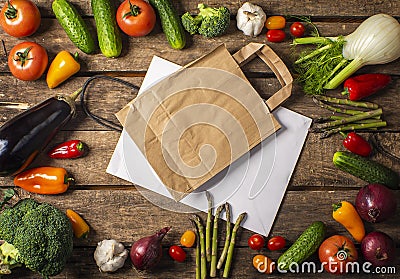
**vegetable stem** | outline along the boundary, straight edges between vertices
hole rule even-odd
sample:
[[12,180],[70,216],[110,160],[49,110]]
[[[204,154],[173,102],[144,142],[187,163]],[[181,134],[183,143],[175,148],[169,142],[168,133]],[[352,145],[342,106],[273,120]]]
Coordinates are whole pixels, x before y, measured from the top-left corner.
[[205,238],[206,252],[206,256],[207,262],[210,262],[211,260],[211,234],[212,214],[212,209],[213,205],[212,198],[209,192],[207,191],[206,190],[206,195],[208,203],[208,211],[206,225],[206,234]]
[[207,276],[206,254],[205,243],[204,231],[204,227],[201,222],[200,217],[196,215],[193,216],[193,217],[196,224],[199,235],[200,249],[200,277],[201,279],[205,279]]
[[293,41],[292,45],[296,45],[313,44],[322,44],[324,45],[329,44],[333,41],[331,39],[324,37],[305,37],[301,38],[295,38]]
[[314,128],[313,131],[316,132],[322,131],[324,129],[333,127],[361,120],[381,115],[382,113],[382,109],[380,108],[378,109],[369,111],[359,114],[347,117],[344,118],[339,120],[335,120],[331,122],[321,124]]
[[76,99],[80,94],[81,93],[83,88],[82,87],[80,88],[74,92],[70,95],[69,96],[70,99],[75,100],[76,100]]
[[363,66],[363,60],[359,58],[356,58],[353,60],[343,69],[332,79],[326,84],[325,83],[324,89],[334,89],[336,88],[355,72]]
[[327,44],[329,45],[326,45],[313,51],[307,55],[304,56],[298,59],[293,63],[295,64],[299,64],[321,53],[327,50],[333,46],[332,44]]
[[322,95],[314,96],[319,100],[324,101],[335,104],[347,105],[355,107],[358,107],[372,109],[378,109],[379,107],[377,104],[369,102],[352,101],[348,99],[345,99],[330,97]]
[[211,258],[210,273],[210,277],[216,277],[217,257],[217,253],[218,245],[217,247],[218,241],[218,222],[219,216],[224,208],[224,204],[221,204],[216,210],[215,216],[214,217],[213,230],[212,241]]
[[233,228],[230,242],[227,256],[223,273],[223,278],[228,278],[232,261],[236,235],[241,223],[246,215],[245,211],[244,213],[241,213],[238,217]]
[[195,221],[191,219],[190,220],[195,229],[196,239],[196,247],[195,258],[196,274],[195,278],[197,279],[201,279],[201,262],[200,241],[198,229]]
[[343,108],[336,107],[326,104],[319,100],[314,96],[313,99],[313,101],[321,107],[334,112],[339,113],[350,115],[357,115],[362,113],[365,111],[359,110],[355,110]]
[[381,122],[370,123],[352,124],[340,126],[330,130],[324,131],[321,136],[321,138],[326,138],[336,133],[343,131],[362,130],[378,128],[379,127],[384,127],[388,124],[387,123],[386,121],[379,121]]
[[228,250],[230,241],[231,233],[231,223],[230,218],[231,220],[230,213],[230,204],[225,202],[226,225],[226,233],[224,247],[220,257],[217,265],[217,269],[221,269],[226,257]]

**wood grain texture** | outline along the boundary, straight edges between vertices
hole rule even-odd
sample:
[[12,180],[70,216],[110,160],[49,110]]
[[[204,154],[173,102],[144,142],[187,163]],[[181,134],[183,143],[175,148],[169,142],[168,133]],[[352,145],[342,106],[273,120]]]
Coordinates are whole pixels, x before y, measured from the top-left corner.
[[[20,197],[31,197],[43,202],[49,202],[63,210],[73,208],[89,223],[91,231],[88,239],[75,239],[73,255],[64,271],[54,278],[193,278],[195,274],[194,249],[186,249],[188,256],[186,263],[175,263],[168,255],[167,249],[170,245],[179,243],[180,235],[187,229],[192,228],[188,218],[195,212],[204,219],[207,215],[184,206],[171,210],[166,209],[166,204],[171,205],[171,201],[140,187],[106,173],[107,166],[121,133],[101,126],[85,115],[77,99],[77,115],[61,130],[45,150],[58,143],[74,138],[83,140],[91,149],[86,157],[74,160],[54,160],[47,157],[44,151],[31,166],[51,165],[65,167],[74,177],[77,183],[64,194],[52,196],[30,194],[18,188]],[[73,45],[55,18],[49,0],[36,0],[42,15],[42,23],[36,35],[24,39],[41,43],[47,50],[51,61],[60,50],[79,51],[81,71],[58,87],[51,90],[46,85],[45,76],[34,82],[19,81],[11,75],[6,62],[6,56],[0,47],[0,102],[23,102],[32,106],[56,94],[69,95],[83,85],[87,78],[99,74],[113,75],[140,87],[153,56],[156,55],[182,65],[200,57],[221,44],[225,44],[229,51],[233,53],[250,42],[266,43],[282,58],[295,78],[293,62],[303,47],[292,47],[289,27],[294,18],[288,20],[286,28],[287,37],[285,42],[277,44],[267,42],[264,29],[262,34],[255,38],[245,36],[236,27],[236,11],[244,1],[226,1],[222,3],[232,11],[230,27],[222,37],[210,39],[197,35],[189,37],[187,47],[182,50],[173,50],[168,44],[158,21],[154,30],[147,37],[131,38],[123,35],[123,53],[118,59],[107,59],[98,51],[91,55],[83,54]],[[353,202],[360,187],[365,186],[365,182],[335,168],[332,162],[332,157],[335,151],[344,149],[341,136],[337,135],[322,140],[318,133],[309,133],[270,234],[284,236],[290,245],[312,221],[321,220],[327,225],[327,236],[335,234],[349,235],[347,231],[331,218],[332,204],[344,200]],[[376,0],[334,1],[328,0],[312,1],[276,0],[266,1],[256,0],[251,3],[261,5],[268,15],[309,15],[323,36],[346,35],[354,31],[364,19],[376,13],[388,13],[400,19],[400,1]],[[98,242],[107,238],[113,238],[125,244],[128,250],[134,241],[169,225],[173,227],[163,242],[163,258],[156,270],[146,274],[139,274],[133,270],[129,260],[121,270],[112,274],[100,274],[93,258],[93,253]],[[400,119],[397,99],[400,82],[400,62],[396,61],[389,64],[362,67],[357,73],[381,72],[390,74],[393,80],[389,86],[367,100],[377,103],[383,110],[383,117],[389,125],[375,133],[382,146],[395,156],[400,157]],[[117,122],[114,114],[136,96],[136,91],[111,82],[99,80],[89,86],[86,103],[92,112],[109,120]],[[240,229],[230,278],[265,278],[265,274],[260,274],[251,266],[251,259],[257,252],[247,248],[247,239],[254,233],[244,229]],[[279,89],[280,85],[270,69],[257,59],[241,67],[260,96],[266,99]],[[310,97],[304,94],[299,84],[295,84],[290,98],[284,103],[285,107],[311,118],[333,114],[315,105]],[[394,239],[400,254],[399,207],[395,216],[385,222],[377,224],[366,223],[366,231],[383,230]],[[89,0],[70,0],[77,8],[90,28],[90,32],[95,36],[96,30]],[[273,273],[269,278],[338,278],[326,273]],[[370,159],[382,163],[400,174],[400,163],[376,151]],[[198,1],[190,0],[173,1],[179,14],[189,11],[195,14]],[[397,274],[352,274],[350,278],[397,278],[400,266],[400,256],[394,265]],[[0,106],[0,126],[15,116],[21,111]],[[6,278],[33,279],[42,277],[20,268]],[[10,37],[0,30],[0,39],[4,40],[7,51],[22,40]],[[13,186],[12,177],[0,177],[0,188]],[[261,252],[276,260],[282,252],[269,252],[264,248]],[[331,96],[340,97],[341,87],[327,92]],[[210,5],[221,5],[221,1],[210,0],[205,2]],[[310,259],[318,264],[318,259],[314,254]],[[218,243],[221,250],[224,241],[221,237]],[[393,191],[396,198],[400,200],[399,191]],[[361,133],[367,139],[372,133]],[[116,6],[123,0],[114,0]],[[219,234],[224,235],[224,225]]]

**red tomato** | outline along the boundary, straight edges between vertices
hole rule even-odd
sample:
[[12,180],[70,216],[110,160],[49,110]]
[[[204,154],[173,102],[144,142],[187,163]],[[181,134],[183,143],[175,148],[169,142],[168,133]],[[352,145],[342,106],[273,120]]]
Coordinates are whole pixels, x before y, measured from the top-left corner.
[[275,29],[281,29],[285,28],[286,23],[286,19],[282,16],[271,16],[269,17],[268,17],[265,23],[265,27],[270,30]]
[[268,41],[276,43],[284,41],[284,40],[286,36],[285,32],[282,30],[277,30],[273,29],[275,30],[268,30],[267,35],[266,33],[267,39]]
[[169,247],[169,255],[176,261],[180,262],[184,262],[186,258],[186,253],[180,246],[174,245]]
[[138,37],[146,35],[150,33],[154,27],[156,22],[156,15],[154,10],[151,5],[147,2],[143,0],[125,0],[119,7],[116,14],[116,19],[119,26],[123,32],[130,36]]
[[4,31],[8,34],[14,37],[22,37],[29,36],[36,32],[40,25],[41,19],[41,15],[39,10],[35,4],[29,0],[11,0],[2,7],[0,18],[0,23]]
[[275,236],[271,238],[268,241],[267,245],[268,249],[272,251],[279,250],[283,249],[286,245],[286,239],[281,236]]
[[264,247],[265,243],[264,237],[262,235],[258,234],[253,234],[255,235],[250,236],[248,240],[248,245],[251,249],[256,250],[260,250]]
[[327,271],[334,274],[340,274],[345,273],[351,270],[351,266],[345,266],[349,262],[355,262],[358,258],[358,254],[354,244],[348,237],[339,235],[335,235],[328,238],[320,245],[319,250],[319,258],[325,269]]
[[35,80],[40,78],[45,71],[47,67],[48,63],[48,56],[46,50],[40,45],[36,43],[32,42],[22,42],[13,47],[10,52],[8,58],[8,65],[11,72],[15,77],[21,80],[30,81]]
[[303,37],[305,32],[305,26],[300,22],[295,22],[291,25],[290,29],[290,33],[295,37]]

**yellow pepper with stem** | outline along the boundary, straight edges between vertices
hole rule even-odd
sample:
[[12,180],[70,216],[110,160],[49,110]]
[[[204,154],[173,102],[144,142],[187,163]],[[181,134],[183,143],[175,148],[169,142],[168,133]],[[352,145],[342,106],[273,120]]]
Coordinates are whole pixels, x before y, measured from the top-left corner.
[[332,215],[334,219],[345,227],[352,236],[357,242],[361,243],[361,242],[365,235],[365,229],[364,224],[360,216],[354,206],[350,202],[342,201],[336,204],[333,204],[333,211]]
[[80,65],[77,60],[78,56],[78,52],[73,56],[68,51],[62,50],[64,51],[59,52],[51,63],[47,73],[46,81],[49,88],[51,89],[56,87],[63,82],[69,78],[80,70]]
[[73,229],[74,234],[76,238],[85,238],[88,236],[90,229],[88,225],[84,219],[76,212],[71,209],[66,209],[66,214],[70,221]]

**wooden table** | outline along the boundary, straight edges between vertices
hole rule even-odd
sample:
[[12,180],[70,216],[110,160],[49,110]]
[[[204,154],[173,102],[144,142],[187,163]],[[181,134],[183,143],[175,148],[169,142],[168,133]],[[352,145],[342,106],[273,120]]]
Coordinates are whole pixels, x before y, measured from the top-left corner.
[[[181,233],[191,227],[188,214],[178,213],[162,209],[146,200],[134,186],[105,172],[120,134],[121,133],[104,128],[85,116],[78,105],[77,116],[53,139],[52,144],[75,138],[83,140],[90,148],[89,154],[82,159],[56,161],[41,155],[35,160],[33,166],[50,165],[64,167],[75,177],[77,184],[64,194],[55,196],[34,195],[20,190],[21,197],[32,197],[40,201],[50,202],[63,210],[71,208],[80,213],[90,225],[91,231],[88,239],[75,239],[73,255],[64,271],[55,278],[195,278],[195,249],[186,249],[189,258],[183,263],[173,262],[167,252],[169,245],[178,244]],[[183,65],[201,56],[223,42],[232,53],[250,42],[266,43],[279,55],[293,72],[293,50],[290,36],[282,43],[270,43],[266,41],[265,30],[256,38],[247,37],[237,30],[234,18],[226,34],[218,38],[208,39],[198,36],[191,37],[185,50],[174,50],[170,48],[158,24],[150,35],[140,38],[129,38],[123,35],[123,53],[118,59],[108,59],[98,52],[90,56],[79,52],[82,67],[79,73],[54,90],[48,89],[44,77],[34,82],[19,81],[10,74],[4,54],[1,54],[1,86],[0,101],[25,102],[32,106],[56,94],[69,94],[81,86],[87,78],[97,74],[107,74],[120,77],[140,86],[153,54]],[[283,235],[291,244],[312,221],[321,220],[328,226],[327,235],[340,234],[348,235],[347,231],[331,218],[331,204],[343,200],[354,201],[359,188],[367,183],[336,169],[332,163],[332,156],[336,150],[343,150],[341,136],[337,135],[322,140],[317,133],[309,133],[270,235]],[[310,1],[277,0],[267,1],[252,1],[261,5],[268,15],[299,15],[310,16],[323,36],[345,35],[351,32],[367,17],[377,13],[388,13],[400,19],[400,2],[384,0],[368,1],[334,1],[328,0]],[[133,270],[129,259],[122,269],[113,274],[100,274],[93,258],[93,253],[98,242],[104,239],[113,238],[123,243],[129,248],[133,241],[153,233],[164,226],[172,226],[172,230],[164,240],[164,256],[158,269],[140,276]],[[395,155],[400,156],[400,137],[398,107],[398,88],[400,84],[400,60],[387,65],[371,66],[361,68],[360,73],[377,72],[392,74],[393,81],[388,88],[369,99],[382,107],[388,126],[376,133],[383,146]],[[51,10],[51,0],[36,1],[42,14],[42,25],[35,35],[26,39],[40,43],[47,49],[50,61],[63,48],[73,53],[77,50],[60,26]],[[116,122],[114,114],[135,96],[127,90],[109,83],[105,83],[90,93],[88,104],[93,112]],[[256,253],[247,247],[247,239],[253,232],[240,229],[231,274],[232,278],[266,278],[252,267],[251,260]],[[264,98],[278,90],[279,84],[270,70],[261,63],[255,62],[243,67],[253,85]],[[302,91],[300,86],[296,85],[290,98],[283,106],[312,118],[330,113],[318,107]],[[394,218],[379,224],[366,224],[367,231],[381,230],[392,236],[398,245],[400,244],[399,216],[398,211]],[[71,0],[83,15],[93,32],[95,27],[89,1]],[[297,278],[306,276],[312,278],[337,278],[325,273],[285,274],[275,273],[269,277]],[[193,0],[173,1],[180,15],[185,11],[195,12],[198,2]],[[395,264],[397,274],[355,274],[351,277],[365,278],[398,278],[400,263],[398,257]],[[400,164],[378,153],[371,157],[399,172]],[[18,114],[19,110],[0,107],[0,125]],[[40,276],[20,268],[7,278],[40,278]],[[0,31],[0,38],[4,40],[7,51],[23,40],[13,38]],[[235,16],[241,1],[223,1]],[[5,187],[14,186],[11,177],[0,178],[0,186]],[[261,252],[276,260],[282,252],[271,252],[265,249]],[[206,1],[210,4],[221,4],[221,1]],[[340,88],[331,92],[337,96]],[[198,213],[203,219],[207,216],[203,213]],[[286,34],[291,22],[287,22]]]

